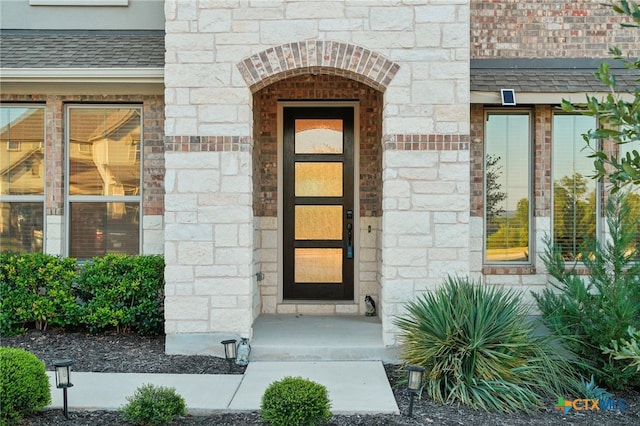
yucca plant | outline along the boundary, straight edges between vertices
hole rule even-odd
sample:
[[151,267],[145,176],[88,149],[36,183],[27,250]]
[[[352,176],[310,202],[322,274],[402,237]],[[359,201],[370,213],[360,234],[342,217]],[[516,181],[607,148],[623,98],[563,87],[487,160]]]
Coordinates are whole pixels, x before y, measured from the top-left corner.
[[397,318],[395,322],[401,331],[400,339],[403,344],[403,359],[406,364],[419,365],[425,368],[425,390],[430,398],[439,403],[459,403],[489,411],[512,412],[518,410],[530,410],[541,406],[544,398],[570,393],[575,388],[577,379],[570,364],[558,356],[547,338],[534,335],[533,327],[527,323],[528,308],[522,303],[520,293],[500,287],[486,286],[474,283],[467,278],[449,277],[442,287],[433,292],[424,294],[406,305],[407,315]]

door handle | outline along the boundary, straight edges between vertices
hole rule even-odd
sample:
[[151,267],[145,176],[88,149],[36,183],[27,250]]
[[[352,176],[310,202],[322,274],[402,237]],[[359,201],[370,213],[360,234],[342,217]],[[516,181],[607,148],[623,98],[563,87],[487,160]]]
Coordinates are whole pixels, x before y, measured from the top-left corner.
[[348,239],[347,244],[347,258],[352,260],[353,256],[353,244],[352,239],[353,241],[352,234],[353,225],[349,222],[347,225],[347,235]]

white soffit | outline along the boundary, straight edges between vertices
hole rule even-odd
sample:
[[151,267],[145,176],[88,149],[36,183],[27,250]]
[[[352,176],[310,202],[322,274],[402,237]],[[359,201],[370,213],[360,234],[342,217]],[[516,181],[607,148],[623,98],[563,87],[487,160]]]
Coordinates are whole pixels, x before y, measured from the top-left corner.
[[[598,99],[605,97],[609,94],[608,92],[582,93],[541,93],[523,92],[515,91],[519,106],[530,104],[560,104],[564,99],[576,104],[586,103],[586,97],[587,95],[596,97]],[[501,105],[502,100],[500,91],[491,92],[477,91],[471,91],[470,102],[473,104],[494,104]],[[626,101],[632,101],[634,95],[622,92],[621,97]]]
[[0,68],[0,82],[4,83],[25,82],[37,82],[54,83],[58,82],[71,83],[164,83],[164,68],[158,68],[49,68]]

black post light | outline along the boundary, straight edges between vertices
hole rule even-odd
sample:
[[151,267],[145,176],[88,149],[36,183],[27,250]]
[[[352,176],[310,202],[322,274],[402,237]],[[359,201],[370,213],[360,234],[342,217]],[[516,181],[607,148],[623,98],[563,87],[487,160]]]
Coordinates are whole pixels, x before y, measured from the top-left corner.
[[65,360],[60,360],[54,361],[55,372],[56,378],[56,387],[59,389],[63,389],[63,403],[64,415],[66,419],[69,419],[68,408],[67,389],[73,386],[70,380],[70,373],[71,367],[74,363],[74,361],[70,359]]
[[407,369],[409,373],[408,378],[407,388],[410,393],[410,402],[408,414],[409,417],[412,417],[413,405],[414,396],[419,392],[421,388],[422,380],[425,369],[422,367],[414,365],[408,365]]
[[236,347],[237,340],[233,339],[228,339],[230,340],[225,340],[220,343],[224,345],[225,357],[229,365],[229,371],[232,371],[232,367],[235,360],[237,356],[237,345]]

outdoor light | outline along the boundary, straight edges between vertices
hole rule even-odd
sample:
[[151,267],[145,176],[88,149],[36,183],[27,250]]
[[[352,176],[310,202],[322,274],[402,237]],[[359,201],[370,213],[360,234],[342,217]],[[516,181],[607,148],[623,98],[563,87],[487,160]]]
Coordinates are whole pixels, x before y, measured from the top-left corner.
[[408,416],[412,417],[413,404],[414,396],[420,391],[424,369],[423,367],[412,365],[408,365],[407,370],[409,371],[407,387],[411,395],[410,398],[410,402]]
[[70,381],[70,367],[74,364],[73,360],[67,359],[69,360],[62,360],[54,361],[55,372],[56,378],[56,387],[63,390],[63,401],[64,415],[66,419],[69,419],[68,413],[68,409],[67,388],[74,386]]
[[230,340],[225,340],[220,343],[224,345],[225,357],[229,364],[229,369],[231,372],[233,363],[236,358],[236,342],[238,342],[234,339],[228,339]]

